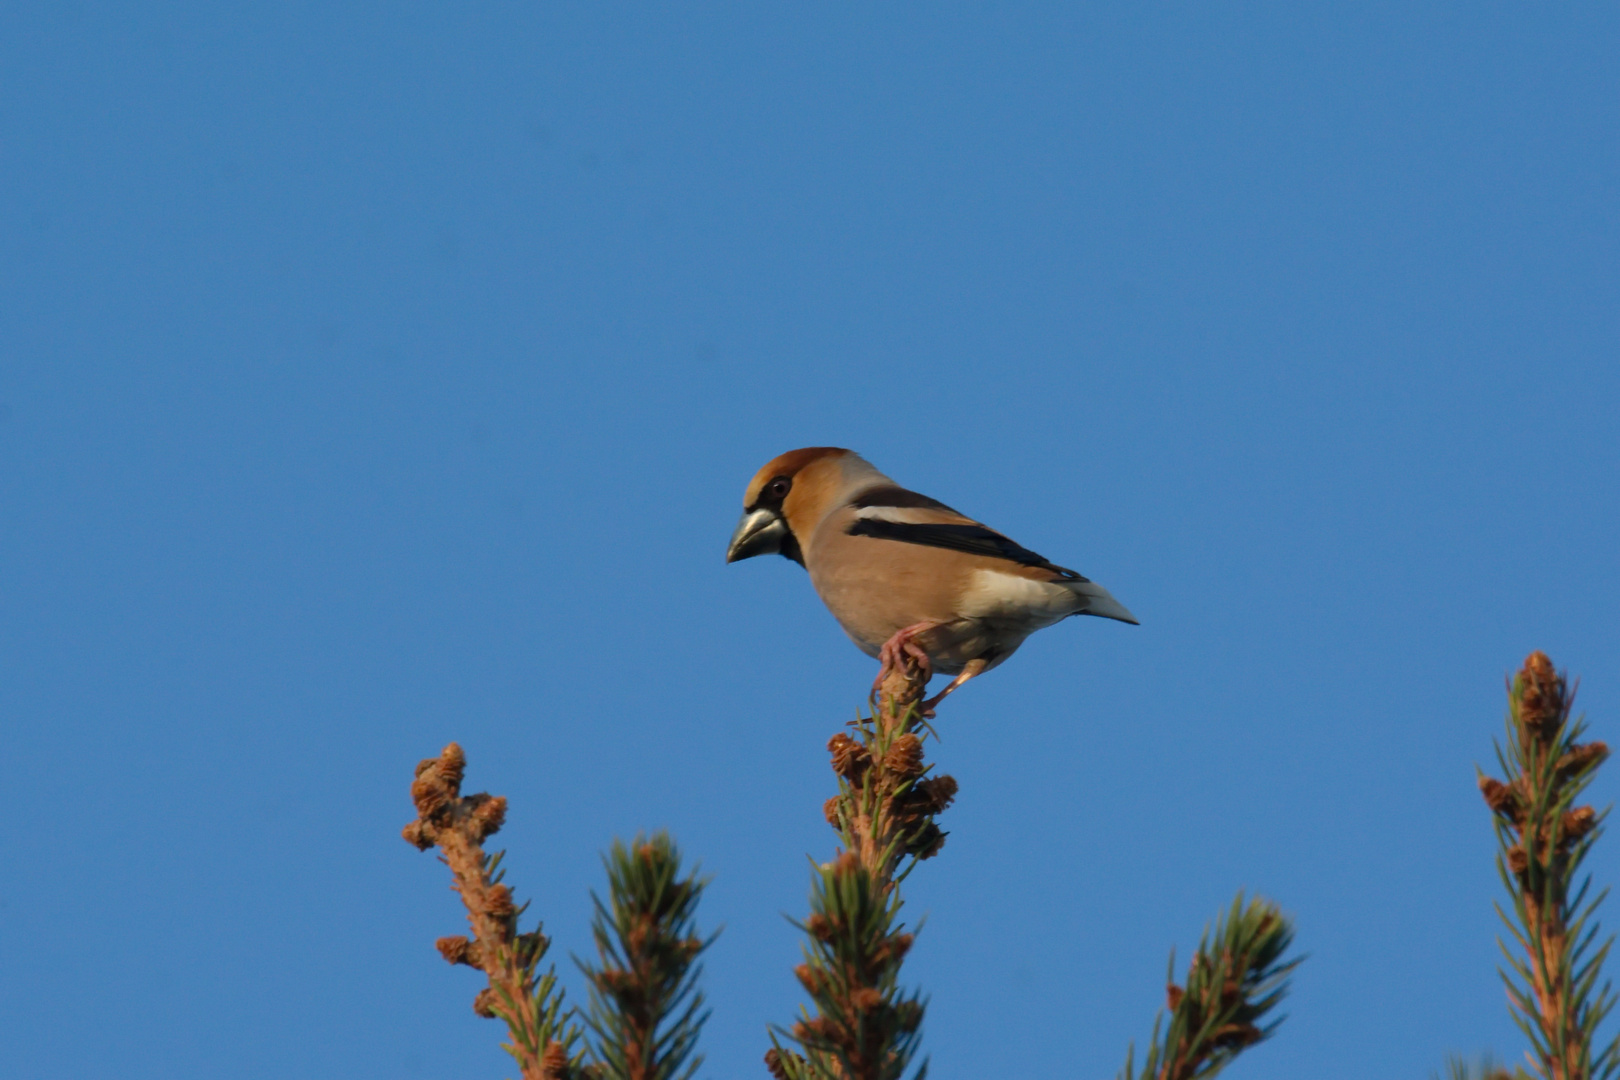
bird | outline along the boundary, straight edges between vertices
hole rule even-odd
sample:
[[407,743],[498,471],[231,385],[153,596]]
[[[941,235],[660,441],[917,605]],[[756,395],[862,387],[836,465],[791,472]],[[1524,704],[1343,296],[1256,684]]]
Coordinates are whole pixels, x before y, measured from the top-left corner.
[[956,676],[942,692],[922,704],[925,715],[966,682],[1004,663],[1030,634],[1074,615],[1094,615],[1139,626],[1139,621],[1106,588],[1019,545],[1008,537],[930,497],[905,489],[850,449],[809,446],[782,454],[761,467],[744,490],[743,513],[727,548],[726,563],[776,553],[803,566],[822,600],[854,644],[883,663],[877,682],[906,655],[920,664],[925,672]]

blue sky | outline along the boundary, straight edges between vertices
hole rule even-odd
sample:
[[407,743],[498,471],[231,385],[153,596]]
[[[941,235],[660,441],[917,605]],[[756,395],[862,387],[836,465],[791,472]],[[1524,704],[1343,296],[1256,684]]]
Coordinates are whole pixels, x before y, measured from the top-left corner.
[[[17,1077],[510,1076],[494,1027],[469,1010],[476,982],[431,949],[462,917],[441,867],[401,842],[411,765],[455,738],[470,754],[470,785],[510,797],[510,873],[566,956],[587,950],[588,896],[611,838],[663,826],[715,876],[700,920],[726,927],[708,962],[707,1076],[760,1076],[766,1024],[790,1019],[808,855],[830,854],[824,741],[860,706],[873,671],[785,560],[721,563],[746,480],[780,450],[833,443],[1109,586],[1144,625],[1078,619],[1045,632],[942,709],[937,762],[963,785],[944,852],[910,879],[908,911],[929,917],[906,973],[932,997],[924,1037],[935,1077],[1112,1076],[1162,1000],[1164,965],[1242,886],[1292,911],[1306,961],[1279,1036],[1235,1067],[1246,1078],[1426,1077],[1448,1051],[1520,1051],[1496,977],[1493,840],[1473,778],[1502,722],[1501,677],[1537,646],[1577,673],[1598,736],[1620,739],[1620,437],[1619,15],[1603,4],[653,6],[19,4],[0,23],[0,701],[13,809],[0,841],[0,1034]],[[1620,839],[1593,858],[1600,881],[1620,881]]]

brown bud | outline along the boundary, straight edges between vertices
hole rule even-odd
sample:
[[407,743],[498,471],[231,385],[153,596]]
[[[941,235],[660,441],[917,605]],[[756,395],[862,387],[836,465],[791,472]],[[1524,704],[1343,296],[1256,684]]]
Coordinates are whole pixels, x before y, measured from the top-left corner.
[[1572,746],[1568,752],[1560,758],[1556,765],[1556,770],[1560,780],[1566,780],[1585,771],[1590,767],[1605,760],[1608,755],[1608,748],[1604,742],[1596,741],[1591,743]]
[[445,936],[436,940],[435,946],[448,963],[478,967],[477,960],[473,958],[476,952],[476,947],[466,936]]
[[431,821],[443,814],[451,804],[452,795],[435,770],[427,770],[411,784],[411,795],[421,820]]
[[845,733],[840,732],[830,739],[827,747],[832,756],[832,767],[837,774],[852,783],[858,783],[870,761],[870,755],[865,747]]
[[1528,857],[1522,846],[1514,845],[1508,851],[1506,855],[1507,862],[1511,870],[1518,875],[1524,874],[1528,867]]
[[824,804],[824,815],[829,825],[835,828],[840,827],[838,808],[841,797],[835,796],[826,800]]
[[626,937],[626,943],[631,953],[642,954],[658,934],[658,927],[653,914],[649,912],[639,912],[631,924]]
[[1565,813],[1561,821],[1561,831],[1564,844],[1572,844],[1577,842],[1588,834],[1597,824],[1597,815],[1591,806],[1583,806],[1571,810]]
[[884,758],[884,765],[890,771],[904,777],[912,777],[920,774],[923,769],[923,747],[920,739],[914,734],[908,732],[896,738]]
[[797,1058],[797,1055],[784,1054],[774,1047],[764,1054],[764,1061],[767,1068],[774,1080],[789,1080],[789,1075],[783,1061],[785,1057]]
[[821,1016],[811,1017],[808,1021],[802,1022],[811,1034],[826,1040],[830,1040],[838,1036],[838,1028],[836,1022],[830,1018]]
[[1513,820],[1517,820],[1520,804],[1514,787],[1491,777],[1481,776],[1478,781],[1479,788],[1489,807],[1496,813]]
[[794,969],[794,974],[806,991],[812,995],[816,994],[821,986],[825,981],[825,976],[807,964],[799,964]]
[[832,925],[826,917],[819,913],[812,913],[807,919],[805,924],[807,932],[819,940],[827,943],[832,939],[833,933]]
[[1515,682],[1515,690],[1519,699],[1518,718],[1529,734],[1547,738],[1563,718],[1566,710],[1566,681],[1558,676],[1549,658],[1543,652],[1535,651],[1528,657]]
[[1168,1008],[1173,1011],[1178,1008],[1184,996],[1184,992],[1182,988],[1172,983],[1167,985],[1166,989],[1167,1003]]
[[914,790],[920,792],[924,799],[925,812],[929,814],[937,814],[944,811],[952,804],[959,789],[957,781],[951,776],[943,775],[919,781]]
[[871,987],[861,987],[852,992],[849,999],[852,1006],[857,1010],[870,1013],[880,1009],[884,1003],[883,995],[876,989]]
[[473,1011],[480,1016],[487,1018],[494,1018],[498,1015],[496,1010],[499,999],[495,990],[491,987],[485,987],[476,996],[473,1003]]
[[471,815],[474,837],[479,842],[498,832],[503,825],[508,805],[505,797],[480,795],[474,797],[476,802]]
[[936,856],[944,845],[947,834],[934,823],[930,821],[909,838],[905,846],[905,851],[919,859],[925,860]]
[[563,1042],[552,1040],[547,1043],[541,1058],[541,1080],[567,1080],[571,1073],[569,1056]]
[[443,781],[450,790],[451,797],[458,796],[466,765],[466,758],[458,744],[452,742],[442,751],[439,760],[439,771]]
[[502,919],[512,916],[516,911],[510,888],[504,884],[496,884],[487,890],[485,902],[485,911],[492,917]]
[[600,991],[609,996],[617,996],[633,983],[633,975],[619,968],[608,967],[592,975],[592,980]]
[[882,941],[872,952],[870,963],[873,969],[899,964],[908,952],[914,940],[913,935],[901,933],[890,936]]
[[432,847],[436,841],[436,834],[432,827],[420,820],[409,823],[402,831],[402,836],[409,843],[421,850],[426,850]]

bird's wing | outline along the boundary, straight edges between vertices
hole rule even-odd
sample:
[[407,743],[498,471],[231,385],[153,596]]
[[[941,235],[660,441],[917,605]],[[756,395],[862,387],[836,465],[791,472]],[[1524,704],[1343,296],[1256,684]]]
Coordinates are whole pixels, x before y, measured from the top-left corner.
[[1005,536],[933,500],[902,489],[889,489],[867,495],[855,503],[853,517],[845,531],[850,536],[865,536],[945,549],[1007,561],[1022,566],[1051,571],[1063,580],[1087,582],[1079,573],[1056,565]]

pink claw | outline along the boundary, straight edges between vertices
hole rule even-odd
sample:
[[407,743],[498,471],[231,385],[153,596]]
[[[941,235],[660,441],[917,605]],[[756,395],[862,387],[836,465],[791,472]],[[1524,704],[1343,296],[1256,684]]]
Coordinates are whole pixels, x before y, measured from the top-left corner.
[[908,656],[921,670],[925,676],[932,676],[931,662],[926,652],[914,639],[918,635],[940,624],[933,622],[921,622],[902,629],[885,642],[880,651],[879,657],[881,666],[873,687],[875,693],[880,688],[889,673],[902,667]]

